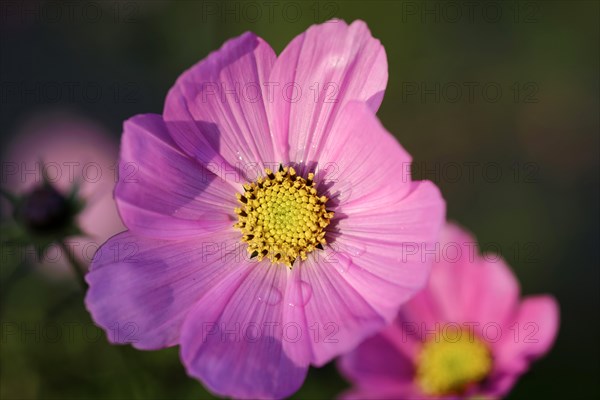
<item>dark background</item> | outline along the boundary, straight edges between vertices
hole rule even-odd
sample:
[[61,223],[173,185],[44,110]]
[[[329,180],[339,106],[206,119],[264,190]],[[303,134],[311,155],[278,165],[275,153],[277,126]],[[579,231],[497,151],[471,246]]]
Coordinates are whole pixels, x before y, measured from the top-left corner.
[[[414,177],[435,180],[448,203],[448,216],[475,232],[484,250],[498,251],[506,258],[520,280],[523,294],[552,293],[561,305],[561,324],[556,346],[516,386],[510,399],[597,398],[599,363],[598,341],[599,225],[598,205],[599,59],[599,6],[597,1],[490,1],[485,3],[421,1],[315,1],[275,2],[272,9],[262,1],[161,1],[84,2],[4,1],[0,2],[0,134],[3,147],[32,115],[50,109],[67,109],[104,125],[118,138],[122,121],[137,113],[161,112],[164,96],[179,74],[230,38],[249,29],[259,34],[279,53],[291,39],[312,24],[335,16],[350,21],[362,18],[387,49],[390,79],[379,118],[414,157]],[[22,263],[2,257],[2,287],[1,398],[207,398],[200,384],[186,377],[175,348],[150,353],[110,346],[92,325],[74,282],[49,280],[37,272],[19,273]],[[312,371],[297,398],[329,398],[346,386],[331,366]],[[48,324],[75,324],[74,335],[55,341],[41,335],[7,335],[6,328],[44,330]]]

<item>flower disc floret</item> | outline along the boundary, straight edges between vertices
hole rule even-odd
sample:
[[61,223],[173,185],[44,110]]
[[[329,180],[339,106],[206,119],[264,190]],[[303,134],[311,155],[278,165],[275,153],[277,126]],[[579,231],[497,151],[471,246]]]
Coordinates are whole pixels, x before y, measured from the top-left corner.
[[492,357],[487,345],[480,339],[462,330],[455,330],[452,334],[445,335],[441,335],[441,339],[431,340],[425,343],[418,358],[416,376],[417,382],[424,393],[435,396],[442,396],[462,393],[468,389],[470,385],[478,383],[487,377],[492,367]]
[[281,263],[291,267],[297,258],[305,260],[308,254],[318,248],[322,249],[326,242],[325,236],[327,227],[334,213],[326,209],[327,196],[319,196],[313,181],[315,173],[309,173],[306,179],[297,175],[293,167],[282,167],[275,173],[269,169],[265,169],[266,176],[244,185],[245,194],[235,194],[242,207],[234,209],[240,220],[234,225],[243,233],[242,240],[248,244],[248,253],[260,261],[266,257],[273,263]]

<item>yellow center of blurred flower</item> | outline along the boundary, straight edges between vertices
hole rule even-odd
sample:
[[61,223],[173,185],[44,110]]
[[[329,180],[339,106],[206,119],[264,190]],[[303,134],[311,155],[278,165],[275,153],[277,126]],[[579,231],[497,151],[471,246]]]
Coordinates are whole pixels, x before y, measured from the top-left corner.
[[266,257],[273,263],[281,263],[290,267],[299,256],[304,261],[310,252],[326,244],[325,230],[334,214],[326,209],[327,197],[318,195],[313,185],[314,173],[309,173],[306,179],[297,175],[293,167],[284,167],[275,173],[269,169],[265,169],[266,176],[244,185],[245,193],[236,195],[242,207],[234,209],[240,220],[234,225],[243,233],[242,240],[248,244],[248,251],[251,257],[256,257],[259,261]]
[[492,369],[492,357],[486,343],[466,331],[459,329],[447,329],[435,339],[425,343],[417,360],[416,379],[421,390],[428,395],[437,396],[460,394],[467,390],[470,386],[479,382],[486,378]]

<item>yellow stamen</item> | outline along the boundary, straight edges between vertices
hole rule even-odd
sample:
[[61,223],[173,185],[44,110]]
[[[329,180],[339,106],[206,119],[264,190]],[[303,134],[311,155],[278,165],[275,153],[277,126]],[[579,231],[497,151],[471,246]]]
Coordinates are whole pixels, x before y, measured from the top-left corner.
[[417,362],[416,379],[422,391],[428,395],[437,396],[460,394],[467,390],[470,386],[479,382],[486,378],[492,369],[492,357],[487,345],[483,341],[466,331],[459,329],[448,329],[439,337],[435,340],[431,340],[425,343],[419,356]]
[[248,244],[248,253],[260,261],[266,256],[273,263],[281,263],[290,267],[299,256],[304,261],[310,252],[326,244],[325,230],[334,214],[324,207],[328,199],[324,196],[319,196],[313,185],[314,173],[309,173],[307,179],[297,175],[293,167],[284,167],[275,173],[269,169],[265,169],[266,176],[244,185],[245,194],[235,194],[241,206],[234,210],[238,217],[238,223],[233,225],[243,233],[242,240]]

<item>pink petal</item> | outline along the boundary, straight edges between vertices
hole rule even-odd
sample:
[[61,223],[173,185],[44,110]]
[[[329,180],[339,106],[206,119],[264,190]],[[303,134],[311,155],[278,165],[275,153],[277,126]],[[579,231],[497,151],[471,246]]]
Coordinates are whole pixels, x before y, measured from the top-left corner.
[[[364,103],[350,102],[343,111],[332,133],[332,145],[324,148],[322,159],[336,161],[340,172],[336,180],[321,179],[321,186],[327,186],[334,203],[338,201],[327,251],[317,253],[294,269],[294,276],[286,294],[286,302],[296,305],[301,297],[302,308],[294,307],[286,311],[286,320],[305,324],[307,330],[320,331],[316,338],[305,338],[301,347],[285,348],[293,359],[305,361],[301,357],[312,353],[311,362],[319,366],[337,355],[346,351],[396,317],[400,305],[422,288],[427,278],[431,262],[418,249],[422,243],[433,247],[444,219],[444,204],[436,187],[428,182],[402,182],[393,172],[401,164],[411,159],[384,129]],[[341,199],[334,197],[341,187],[357,188],[349,197]],[[368,147],[361,138],[363,132],[369,132],[374,143]],[[417,250],[410,254],[405,247],[413,244]],[[329,333],[334,340],[324,340]],[[339,154],[342,142],[345,152]]]
[[368,102],[370,109],[376,111],[381,103],[388,78],[386,53],[380,42],[372,37],[365,23],[357,20],[349,26],[342,20],[333,20],[320,25],[314,25],[294,39],[284,50],[277,60],[269,77],[272,87],[274,101],[267,104],[272,130],[276,136],[278,145],[289,153],[290,161],[308,165],[318,160],[318,152],[327,136],[337,115],[348,101],[355,100]]
[[408,323],[425,324],[426,329],[436,329],[435,323],[480,323],[480,328],[488,323],[504,324],[510,316],[517,304],[519,296],[519,284],[509,267],[497,256],[491,256],[486,260],[479,253],[476,240],[468,231],[449,223],[443,230],[442,239],[434,252],[435,261],[427,288],[406,305],[402,311],[403,322]]
[[333,259],[345,268],[344,278],[368,301],[387,322],[391,322],[397,315],[399,307],[424,287],[429,275],[432,258],[427,256],[423,249],[433,248],[439,230],[444,218],[444,209],[443,202],[436,187],[429,182],[413,182],[411,191],[388,211],[382,209],[352,210],[339,220],[336,227],[339,231],[331,247],[337,250]]
[[328,239],[335,254],[333,259],[346,270],[344,277],[377,311],[388,323],[396,316],[399,306],[424,286],[434,257],[425,255],[425,250],[434,248],[444,219],[445,205],[437,188],[430,182],[412,182],[409,174],[410,156],[382,126],[372,112],[364,103],[350,101],[342,111],[331,132],[320,155],[322,163],[329,163],[335,167],[333,175],[330,171],[320,171],[316,179],[320,187],[325,187],[336,212],[332,224],[332,232]]
[[[410,170],[411,157],[390,133],[386,131],[377,118],[365,103],[352,101],[345,106],[319,150],[319,163],[315,181],[325,188],[328,196],[336,206],[336,211],[347,214],[357,211],[368,210],[384,213],[388,210],[393,210],[412,188]],[[443,201],[439,199],[438,208],[443,208]]]
[[406,334],[414,340],[423,343],[427,338],[425,330],[429,330],[436,329],[436,324],[442,324],[444,321],[441,316],[442,314],[437,303],[430,294],[427,287],[417,294],[401,308],[397,322],[402,328],[406,330]]
[[182,330],[181,351],[182,359],[190,375],[201,380],[209,389],[219,395],[240,398],[279,398],[289,396],[299,388],[304,380],[308,365],[294,363],[282,349],[282,342],[294,343],[297,336],[304,334],[295,327],[282,322],[283,298],[288,272],[287,268],[266,262],[258,263],[241,262],[238,266],[238,272],[207,292],[187,317]]
[[204,168],[195,160],[182,153],[170,137],[161,116],[157,115],[139,115],[125,122],[122,142],[119,181],[115,191],[116,199],[121,216],[129,229],[141,235],[163,238],[191,237],[207,232],[218,231],[230,227],[234,218],[233,209],[238,206],[235,196],[236,188]]
[[436,323],[455,322],[460,323],[467,320],[465,311],[473,308],[473,302],[483,300],[475,297],[479,295],[488,288],[480,288],[475,282],[475,278],[479,278],[482,265],[475,238],[469,232],[453,224],[448,223],[443,229],[440,240],[434,249],[433,254],[435,260],[427,288],[406,305],[403,310],[404,323],[426,323],[427,329],[433,329]]
[[183,150],[203,163],[210,163],[229,179],[240,183],[250,176],[254,176],[263,169],[266,162],[277,163],[281,160],[274,151],[264,102],[267,86],[264,85],[275,61],[276,56],[268,44],[249,31],[236,38],[229,40],[218,50],[214,52],[181,75],[167,96],[163,115],[173,138]]
[[[427,182],[413,183],[414,189],[398,206],[395,212],[385,213],[366,212],[351,214],[346,219],[339,221],[339,235],[330,247],[339,249],[327,258],[328,262],[321,266],[325,270],[339,271],[340,279],[336,286],[349,285],[370,308],[372,315],[369,321],[364,315],[357,319],[357,327],[347,327],[353,337],[364,338],[370,334],[370,329],[378,330],[397,316],[399,307],[423,287],[428,276],[430,261],[415,247],[407,247],[411,243],[425,244],[431,247],[435,240],[436,233],[443,220],[443,208],[437,189]],[[344,317],[344,322],[341,327],[353,320],[349,317]],[[356,305],[351,305],[351,310],[359,310]],[[343,296],[343,302],[349,296]],[[344,338],[344,342],[352,340]],[[379,319],[374,318],[375,314]]]
[[[541,295],[528,297],[522,302],[514,319],[507,324],[502,339],[495,346],[495,367],[497,371],[506,374],[519,374],[525,372],[532,361],[541,357],[550,349],[557,335],[559,323],[559,311],[558,304],[553,297]],[[515,337],[515,329],[519,333]]]
[[472,280],[466,279],[468,285],[472,286],[476,292],[471,299],[470,303],[464,305],[464,318],[468,321],[478,321],[483,324],[490,322],[504,323],[508,318],[518,303],[520,291],[519,283],[509,266],[499,257],[496,261],[485,261],[479,265],[479,274],[475,273]]
[[345,399],[420,399],[424,397],[414,382],[415,368],[413,359],[419,352],[415,349],[407,353],[407,348],[417,347],[420,345],[408,336],[404,335],[399,326],[392,324],[375,336],[367,339],[354,350],[342,356],[338,363],[338,367],[343,376],[353,384],[353,390],[345,393],[340,398]]
[[113,237],[100,248],[96,254],[86,279],[90,286],[85,299],[85,303],[95,322],[106,331],[109,341],[113,343],[130,343],[138,349],[157,349],[178,344],[182,323],[190,308],[211,288],[238,268],[237,263],[221,259],[221,251],[238,243],[239,233],[230,231],[203,236],[187,241],[158,240],[141,237],[126,231]]
[[518,303],[520,292],[519,283],[511,269],[499,255],[487,254],[481,254],[476,240],[472,234],[460,226],[451,223],[446,225],[443,232],[439,255],[439,260],[434,266],[431,277],[429,293],[435,298],[445,321],[476,321],[484,324],[489,322],[504,323],[511,315]]
[[380,334],[367,339],[353,351],[341,357],[338,366],[343,375],[351,382],[360,387],[384,392],[398,389],[398,385],[412,385],[414,374],[414,367],[412,361],[397,350],[394,344],[389,341],[382,335]]
[[321,259],[318,254],[309,256],[309,259],[294,267],[293,276],[289,281],[284,302],[287,306],[284,312],[284,323],[295,324],[301,327],[302,331],[307,333],[296,343],[284,342],[286,352],[298,362],[306,362],[309,356],[312,365],[321,366],[335,357],[352,349],[364,339],[383,327],[385,320],[344,277],[344,265]]

